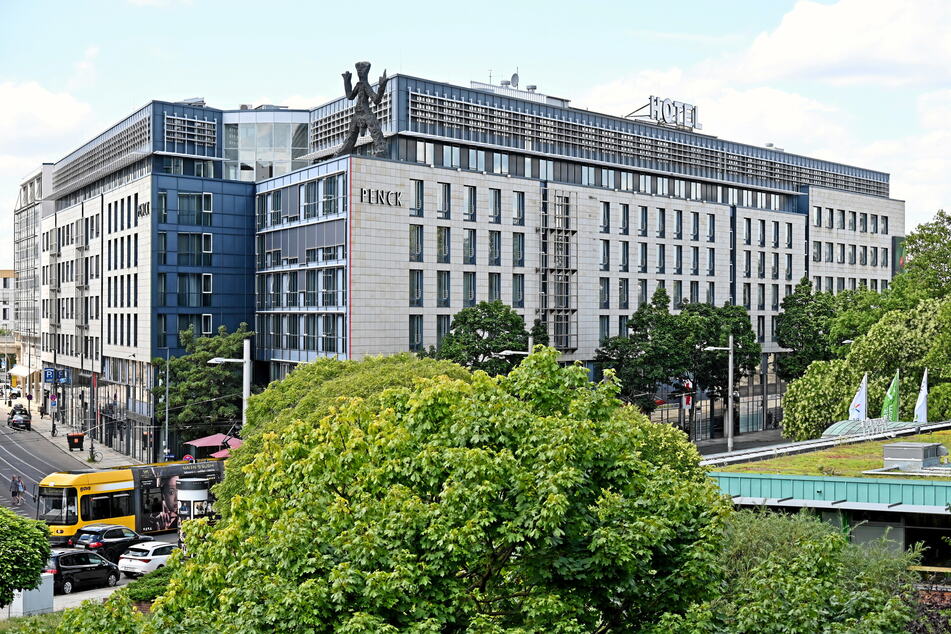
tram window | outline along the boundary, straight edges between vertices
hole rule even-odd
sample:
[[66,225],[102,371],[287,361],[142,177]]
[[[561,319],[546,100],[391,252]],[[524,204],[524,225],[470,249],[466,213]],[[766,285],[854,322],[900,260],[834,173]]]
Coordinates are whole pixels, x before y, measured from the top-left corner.
[[160,488],[150,488],[142,492],[142,511],[149,513],[160,513],[162,510],[162,493]]
[[82,511],[83,519],[87,521],[92,521],[111,518],[110,505],[110,495],[101,495],[99,496],[88,496],[83,498],[82,503]]
[[127,516],[132,514],[131,507],[131,497],[129,493],[117,493],[112,495],[112,517],[120,517]]

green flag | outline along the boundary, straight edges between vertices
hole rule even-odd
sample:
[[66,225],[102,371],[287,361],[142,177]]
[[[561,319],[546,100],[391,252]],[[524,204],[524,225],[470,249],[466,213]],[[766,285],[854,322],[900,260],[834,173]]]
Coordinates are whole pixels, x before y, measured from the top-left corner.
[[899,401],[899,374],[896,369],[896,374],[887,391],[884,399],[881,416],[887,421],[892,422],[898,421]]

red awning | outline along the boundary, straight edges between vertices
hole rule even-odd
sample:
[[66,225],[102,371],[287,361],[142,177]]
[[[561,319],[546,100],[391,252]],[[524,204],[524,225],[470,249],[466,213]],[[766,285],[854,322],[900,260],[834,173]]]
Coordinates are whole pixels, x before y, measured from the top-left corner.
[[227,441],[227,446],[233,448],[241,445],[243,443],[240,439],[220,433],[217,433],[212,435],[194,440],[188,441],[184,444],[190,445],[194,447],[222,447]]
[[211,458],[226,458],[230,457],[230,449],[223,449],[218,451],[211,454],[210,455]]

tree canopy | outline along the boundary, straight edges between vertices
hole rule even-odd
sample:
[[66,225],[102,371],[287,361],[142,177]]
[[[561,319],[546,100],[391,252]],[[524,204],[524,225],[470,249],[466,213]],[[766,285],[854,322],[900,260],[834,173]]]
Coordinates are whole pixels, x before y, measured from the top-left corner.
[[[469,382],[445,377],[421,379],[411,386],[386,390],[378,400],[342,399],[319,417],[298,409],[298,419],[277,433],[265,432],[263,449],[244,468],[245,488],[231,500],[230,511],[213,527],[200,520],[187,524],[188,557],[178,561],[167,593],[156,603],[143,631],[261,632],[266,631],[360,632],[533,631],[585,632],[621,630],[684,610],[716,589],[712,576],[728,505],[700,466],[697,451],[676,429],[651,422],[619,401],[614,379],[592,385],[583,366],[559,367],[555,350],[540,348],[506,377],[474,373]],[[283,381],[268,388],[280,393]]]
[[50,556],[49,531],[45,523],[24,518],[8,509],[0,507],[0,608],[10,604],[16,591],[33,589],[39,585],[41,572],[45,569]]
[[813,361],[830,359],[832,355],[829,338],[830,321],[834,315],[834,297],[831,293],[813,292],[809,279],[805,276],[797,285],[793,293],[785,297],[782,302],[782,312],[777,316],[776,329],[776,338],[778,345],[791,351],[778,356],[777,371],[780,378],[785,381],[793,380],[805,373],[806,369]]
[[449,360],[473,370],[482,370],[492,375],[507,373],[525,357],[517,355],[499,355],[504,351],[528,351],[529,335],[534,338],[534,344],[547,345],[548,341],[547,333],[543,325],[537,321],[530,331],[525,329],[524,318],[500,300],[481,302],[475,306],[464,308],[454,315],[449,332],[436,347],[430,348],[427,355],[437,359]]
[[934,219],[930,222],[921,224],[905,239],[905,250],[907,258],[905,268],[906,274],[931,297],[944,297],[951,294],[951,215],[939,209]]
[[[229,333],[227,327],[222,325],[215,336],[196,336],[192,327],[180,333],[180,339],[186,355],[169,359],[169,420],[171,428],[185,430],[190,438],[225,430],[220,428],[222,423],[240,421],[242,382],[240,366],[222,364],[212,365],[207,362],[214,357],[241,358],[243,353],[243,340],[253,335],[243,322],[235,332]],[[164,417],[165,400],[165,358],[154,358],[153,365],[159,383],[152,390],[157,403],[156,412]]]

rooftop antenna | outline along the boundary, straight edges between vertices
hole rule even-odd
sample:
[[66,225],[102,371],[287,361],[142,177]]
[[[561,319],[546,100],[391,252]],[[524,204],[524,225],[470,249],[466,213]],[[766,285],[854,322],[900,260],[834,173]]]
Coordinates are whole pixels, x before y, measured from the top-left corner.
[[513,74],[511,78],[511,84],[512,88],[516,88],[517,90],[519,83],[519,76],[517,70],[516,69],[516,73]]
[[489,75],[489,84],[493,83],[492,82],[492,69],[488,69]]

